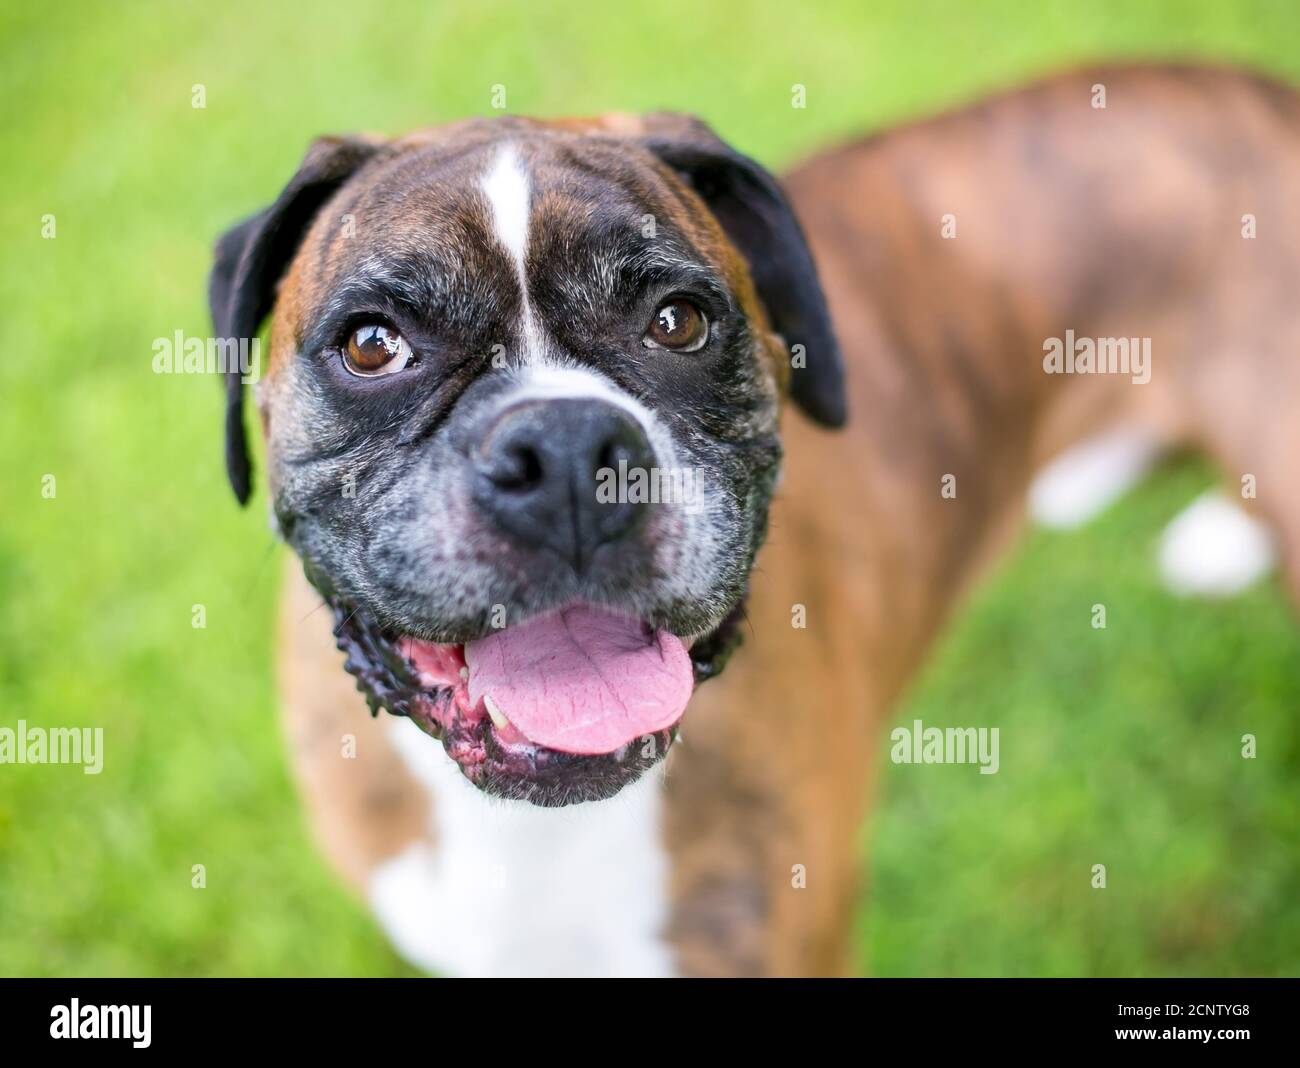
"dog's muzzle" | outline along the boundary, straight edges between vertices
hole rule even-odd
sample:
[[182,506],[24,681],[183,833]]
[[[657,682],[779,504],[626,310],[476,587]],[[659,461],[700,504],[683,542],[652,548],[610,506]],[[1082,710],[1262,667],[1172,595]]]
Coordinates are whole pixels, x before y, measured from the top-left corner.
[[655,460],[644,431],[632,417],[613,405],[589,399],[566,399],[518,402],[499,414],[472,450],[475,504],[505,536],[528,548],[545,547],[581,574],[600,547],[631,535],[644,521],[648,507],[645,502],[599,501],[595,488],[600,472],[653,467]]

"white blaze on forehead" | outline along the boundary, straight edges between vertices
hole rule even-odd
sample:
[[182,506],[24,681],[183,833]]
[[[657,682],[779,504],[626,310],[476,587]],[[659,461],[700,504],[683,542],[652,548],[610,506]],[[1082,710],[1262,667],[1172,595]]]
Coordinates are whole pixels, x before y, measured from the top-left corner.
[[514,263],[521,294],[522,308],[522,328],[525,344],[525,359],[532,363],[543,354],[543,338],[530,306],[526,272],[526,261],[530,215],[530,183],[527,171],[514,145],[507,143],[499,149],[492,163],[480,182],[491,209],[493,230],[498,240],[509,253]]
[[498,239],[513,256],[521,281],[523,277],[528,233],[530,185],[528,176],[514,146],[506,143],[498,152],[488,172],[481,180],[481,185],[488,198],[492,210],[494,231]]

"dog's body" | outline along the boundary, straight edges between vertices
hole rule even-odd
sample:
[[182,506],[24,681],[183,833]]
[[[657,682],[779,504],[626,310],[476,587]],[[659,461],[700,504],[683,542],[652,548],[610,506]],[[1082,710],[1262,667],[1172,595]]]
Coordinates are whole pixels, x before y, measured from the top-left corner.
[[[335,862],[368,897],[400,949],[429,969],[486,974],[828,974],[847,970],[862,821],[871,793],[883,720],[965,587],[1015,533],[1034,471],[1071,445],[1108,428],[1135,427],[1160,444],[1203,447],[1233,486],[1250,474],[1259,496],[1243,502],[1277,530],[1290,590],[1300,598],[1300,504],[1290,490],[1300,449],[1300,318],[1294,306],[1300,271],[1300,105],[1292,92],[1252,76],[1217,70],[1156,68],[1081,72],[812,159],[784,182],[815,258],[847,366],[848,428],[833,432],[783,418],[784,465],[766,542],[750,583],[743,643],[724,672],[692,696],[679,750],[616,797],[553,810],[482,798],[414,725],[388,717],[372,723],[340,660],[320,598],[292,565],[281,630],[289,740],[322,842]],[[1115,374],[1044,374],[1044,340],[1065,335],[1151,338],[1150,383]]]

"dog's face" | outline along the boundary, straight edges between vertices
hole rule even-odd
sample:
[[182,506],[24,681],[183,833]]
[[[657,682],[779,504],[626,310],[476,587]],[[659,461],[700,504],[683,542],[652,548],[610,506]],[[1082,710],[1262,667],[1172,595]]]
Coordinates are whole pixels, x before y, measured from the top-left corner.
[[[258,390],[275,517],[336,616],[338,641],[372,706],[409,716],[438,739],[470,780],[488,792],[550,805],[608,797],[665,755],[695,683],[718,671],[734,644],[750,568],[762,539],[780,458],[777,407],[786,386],[814,417],[834,425],[844,417],[839,363],[811,260],[787,204],[770,177],[689,119],[661,117],[550,124],[514,119],[476,120],[394,142],[320,141],[275,206],[222,238],[212,282],[214,318],[223,337],[250,337],[274,300],[270,361]],[[236,377],[231,377],[228,460],[238,494],[249,489]]]

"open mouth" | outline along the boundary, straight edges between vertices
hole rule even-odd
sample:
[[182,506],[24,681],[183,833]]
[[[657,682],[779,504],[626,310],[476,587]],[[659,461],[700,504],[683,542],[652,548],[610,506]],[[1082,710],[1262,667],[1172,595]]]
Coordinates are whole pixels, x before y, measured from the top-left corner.
[[609,798],[662,759],[676,736],[694,686],[719,672],[739,641],[743,601],[711,633],[688,643],[670,632],[591,604],[575,603],[461,644],[440,644],[386,631],[362,611],[327,593],[336,621],[334,637],[372,710],[407,716],[441,744],[468,780],[488,793],[548,807]]

